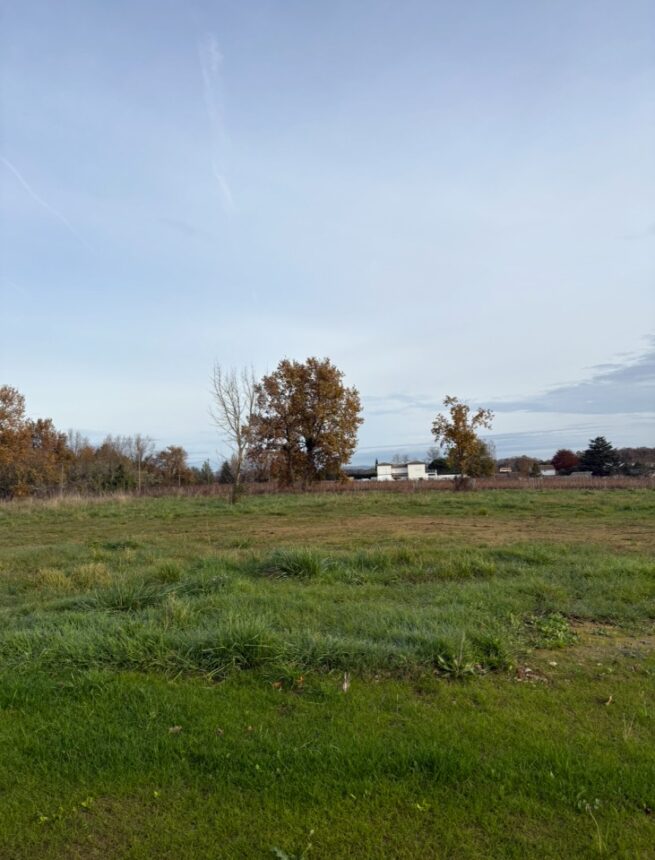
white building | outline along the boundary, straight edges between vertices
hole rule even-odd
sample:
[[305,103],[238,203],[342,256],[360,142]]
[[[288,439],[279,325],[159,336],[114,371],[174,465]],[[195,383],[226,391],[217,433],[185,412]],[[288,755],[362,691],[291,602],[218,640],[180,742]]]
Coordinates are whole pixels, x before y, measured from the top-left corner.
[[413,461],[403,464],[381,463],[377,463],[377,481],[404,480],[425,480],[428,476],[425,463],[420,461]]

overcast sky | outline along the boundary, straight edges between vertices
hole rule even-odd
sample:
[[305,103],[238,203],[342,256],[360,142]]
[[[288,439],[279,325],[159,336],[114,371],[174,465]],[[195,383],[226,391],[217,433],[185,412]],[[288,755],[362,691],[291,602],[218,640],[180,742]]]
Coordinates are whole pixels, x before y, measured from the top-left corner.
[[427,448],[432,418],[446,393],[494,408],[497,452],[550,454],[561,445],[582,447],[591,435],[605,434],[617,445],[655,444],[655,41],[651,0],[421,2],[268,0],[201,2],[155,0],[1,2],[0,39],[0,381],[20,388],[31,412],[92,434],[147,432],[163,445],[181,441],[198,463],[221,447],[208,421],[208,380],[213,361],[271,371],[281,357],[329,356],[361,391],[366,411],[358,459]]

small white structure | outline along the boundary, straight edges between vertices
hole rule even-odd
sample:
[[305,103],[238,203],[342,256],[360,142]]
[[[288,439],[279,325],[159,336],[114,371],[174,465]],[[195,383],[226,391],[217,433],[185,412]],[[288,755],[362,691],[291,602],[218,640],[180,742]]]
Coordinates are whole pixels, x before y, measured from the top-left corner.
[[557,474],[555,469],[549,464],[540,464],[541,477],[553,477]]
[[404,480],[426,480],[429,476],[424,462],[418,461],[411,461],[405,464],[377,463],[377,481]]

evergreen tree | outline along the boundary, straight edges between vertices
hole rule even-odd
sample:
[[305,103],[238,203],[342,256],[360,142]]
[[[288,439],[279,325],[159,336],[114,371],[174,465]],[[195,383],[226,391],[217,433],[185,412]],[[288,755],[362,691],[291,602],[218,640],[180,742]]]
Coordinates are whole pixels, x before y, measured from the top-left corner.
[[213,471],[209,460],[205,460],[202,465],[198,471],[198,477],[200,482],[204,484],[210,484],[214,482],[215,476]]
[[606,476],[614,473],[619,470],[620,460],[618,453],[604,436],[600,436],[590,440],[589,446],[583,453],[580,459],[580,466],[591,471],[594,476]]
[[219,471],[218,478],[218,482],[221,484],[230,484],[234,483],[234,475],[229,460],[224,460]]

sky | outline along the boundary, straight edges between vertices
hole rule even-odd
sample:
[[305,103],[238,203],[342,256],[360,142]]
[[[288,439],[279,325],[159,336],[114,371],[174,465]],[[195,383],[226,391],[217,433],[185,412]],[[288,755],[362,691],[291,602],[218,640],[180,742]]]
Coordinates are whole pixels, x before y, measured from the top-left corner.
[[655,33],[651,0],[564,2],[403,0],[209,2],[205,0],[73,0],[0,2],[0,380],[25,394],[30,416],[51,416],[60,429],[77,428],[96,440],[108,433],[151,435],[161,446],[181,442],[195,464],[226,451],[209,420],[209,379],[214,362],[270,373],[281,358],[329,357],[360,392],[365,410],[356,463],[398,453],[418,454],[430,447],[430,425],[447,393],[495,410],[492,438],[498,454],[549,456],[559,447],[583,448],[590,437],[603,434],[617,445],[655,445]]

